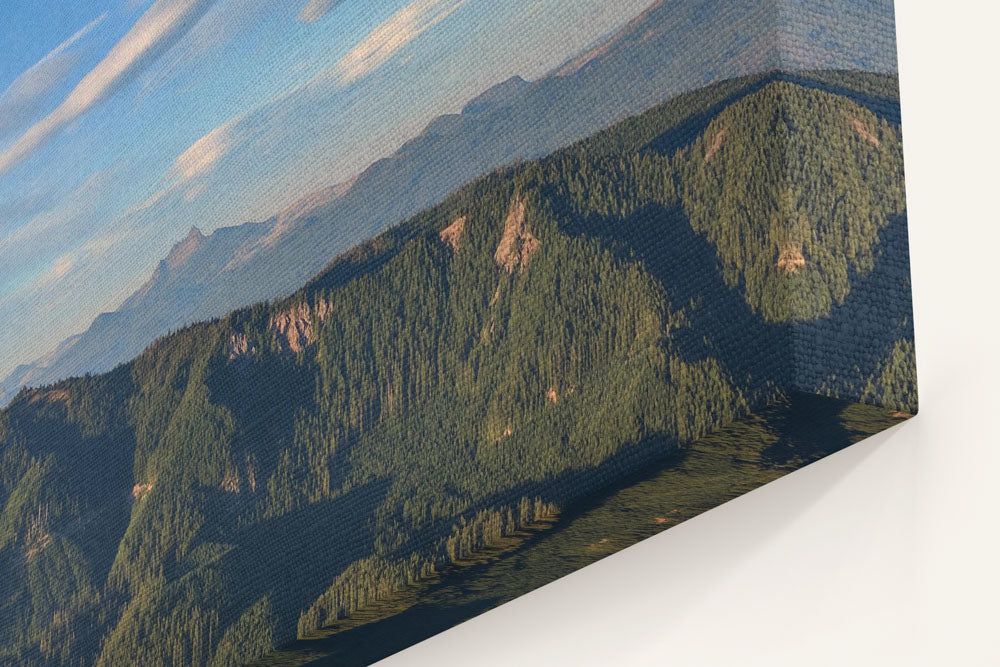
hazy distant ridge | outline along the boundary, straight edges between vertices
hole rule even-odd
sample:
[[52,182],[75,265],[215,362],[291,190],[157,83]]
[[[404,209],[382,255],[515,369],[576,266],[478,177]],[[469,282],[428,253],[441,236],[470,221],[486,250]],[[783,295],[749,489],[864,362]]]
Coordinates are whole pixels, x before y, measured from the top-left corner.
[[[314,192],[268,221],[223,228],[193,243],[167,272],[161,262],[151,278],[115,312],[100,315],[86,332],[67,340],[45,358],[20,366],[0,384],[0,405],[6,404],[22,385],[38,386],[74,375],[106,371],[136,355],[155,338],[193,321],[220,316],[237,307],[290,294],[338,253],[433,204],[469,180],[515,160],[537,158],[677,94],[717,80],[777,69],[862,69],[893,72],[896,63],[891,1],[828,0],[824,2],[727,0],[678,3],[659,0],[608,39],[583,52],[535,83],[514,76],[470,100],[460,114],[439,117],[389,158],[376,162],[354,181]],[[725,44],[731,47],[706,53],[704,44]]]

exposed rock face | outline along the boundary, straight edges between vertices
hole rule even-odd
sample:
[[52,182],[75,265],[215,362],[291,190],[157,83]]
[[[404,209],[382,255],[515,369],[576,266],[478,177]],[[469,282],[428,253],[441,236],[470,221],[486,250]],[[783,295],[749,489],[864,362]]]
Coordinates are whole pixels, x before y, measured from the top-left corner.
[[227,492],[236,494],[240,494],[240,480],[238,472],[233,471],[226,475],[220,485],[220,489]]
[[68,403],[70,397],[68,392],[65,390],[55,390],[43,391],[35,391],[30,400],[32,404],[41,402],[48,403],[52,403],[59,402]]
[[464,231],[466,220],[466,216],[461,216],[455,220],[447,227],[440,232],[439,237],[441,241],[451,247],[453,251],[457,251],[459,247],[459,242]]
[[250,345],[246,334],[233,334],[230,339],[227,350],[229,361],[242,357],[250,357],[255,355],[257,351],[255,346]]
[[278,342],[280,347],[285,347],[296,354],[316,341],[317,327],[332,314],[332,304],[325,299],[320,298],[317,303],[315,309],[305,302],[288,310],[273,316],[270,321],[269,328],[278,334]]
[[552,386],[547,390],[546,395],[547,400],[552,404],[558,404],[558,392],[556,387]]
[[529,232],[525,220],[525,204],[522,198],[515,198],[505,221],[504,231],[494,257],[496,264],[510,275],[516,270],[524,271],[527,267],[531,257],[538,249],[541,242]]
[[52,536],[48,529],[48,520],[49,516],[48,507],[44,507],[39,506],[35,515],[31,517],[25,537],[24,541],[25,545],[25,558],[28,562],[37,554],[51,544],[52,540]]
[[132,492],[132,496],[135,501],[145,496],[154,486],[154,482],[151,481],[146,483],[138,483],[133,486]]
[[787,274],[794,274],[806,266],[806,261],[802,253],[801,245],[793,243],[788,243],[783,245],[780,251],[777,265],[780,270]]
[[854,129],[859,136],[869,142],[876,147],[880,147],[880,141],[878,137],[870,131],[864,123],[860,120],[855,118],[856,119],[852,119],[852,124]]
[[256,457],[250,453],[246,458],[245,467],[245,475],[241,476],[240,466],[234,464],[225,475],[219,485],[219,489],[225,492],[238,495],[248,487],[251,494],[255,493],[257,485],[256,480],[257,464]]
[[251,493],[256,493],[256,468],[257,470],[256,458],[253,454],[249,454],[246,461],[247,471],[247,480]]
[[720,150],[728,128],[723,128],[715,134],[712,144],[705,155],[704,162],[708,163],[715,154]]

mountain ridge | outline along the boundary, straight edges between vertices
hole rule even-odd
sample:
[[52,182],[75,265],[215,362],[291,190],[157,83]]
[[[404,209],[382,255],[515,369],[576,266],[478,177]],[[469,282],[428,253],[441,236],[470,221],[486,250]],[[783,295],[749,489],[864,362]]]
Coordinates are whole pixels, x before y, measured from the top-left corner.
[[[494,170],[450,194],[445,200],[347,251],[289,296],[232,311],[159,338],[139,356],[108,374],[79,378],[23,394],[0,414],[0,562],[10,569],[0,607],[11,621],[0,629],[0,656],[44,663],[81,655],[98,664],[240,664],[453,563],[617,479],[787,392],[806,389],[798,376],[800,330],[821,341],[848,320],[859,328],[848,335],[881,352],[859,375],[860,382],[823,389],[892,409],[915,410],[905,314],[869,308],[885,281],[901,282],[901,151],[898,125],[842,95],[774,77],[746,77],[686,94],[540,159]],[[722,210],[748,210],[754,220],[801,218],[801,252],[811,261],[793,273],[782,269],[778,253],[788,239],[763,225],[745,246],[739,216],[706,215],[706,199]],[[719,178],[777,188],[787,176],[768,167],[791,155],[788,177],[813,195],[793,204],[759,197],[749,188],[718,188]],[[819,355],[810,373],[821,379],[840,373],[837,356]],[[848,285],[824,282],[838,265],[848,267]],[[838,187],[823,172],[830,163],[838,166]],[[856,118],[879,143],[857,136]],[[785,304],[790,289],[809,302]],[[778,137],[761,130],[787,123]]]
[[[114,328],[122,344],[104,348],[95,338],[104,328],[86,332],[45,365],[29,364],[27,374],[37,383],[52,382],[72,374],[107,370],[136,354],[155,337],[199,319],[217,317],[237,307],[286,295],[311,278],[338,253],[431,205],[466,182],[504,164],[539,157],[682,92],[696,89],[709,82],[778,68],[783,62],[772,33],[752,41],[744,38],[775,22],[771,4],[762,0],[708,0],[681,7],[661,1],[651,5],[596,48],[585,49],[586,63],[560,74],[564,66],[531,83],[516,76],[495,85],[469,101],[462,113],[437,117],[422,132],[402,145],[392,156],[374,162],[344,188],[333,186],[306,195],[300,200],[317,199],[294,217],[275,216],[267,223],[245,223],[222,235],[243,236],[236,248],[213,233],[197,255],[216,254],[191,265],[186,277],[174,281],[175,290],[147,290],[146,295],[160,294],[160,302],[121,311]],[[719,54],[708,64],[691,45],[722,36],[741,47]],[[842,51],[826,47],[819,63],[799,62],[783,63],[793,67],[854,64]],[[21,386],[13,374],[0,383],[0,406],[6,403]],[[848,35],[859,12],[846,10],[841,30]],[[130,297],[125,301],[133,306],[143,299]],[[195,267],[204,267],[205,273],[193,276]],[[889,63],[889,55],[873,59]],[[866,45],[874,54],[879,47]],[[802,34],[797,41],[812,39]]]

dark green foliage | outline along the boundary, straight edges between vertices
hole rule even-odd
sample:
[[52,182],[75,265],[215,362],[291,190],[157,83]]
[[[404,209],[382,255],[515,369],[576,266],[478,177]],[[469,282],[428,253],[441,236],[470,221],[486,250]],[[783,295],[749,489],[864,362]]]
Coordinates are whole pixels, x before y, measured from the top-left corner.
[[[779,321],[820,315],[849,292],[851,274],[869,271],[882,218],[902,206],[897,129],[848,99],[787,82],[757,80],[747,89],[716,88],[669,103],[546,158],[491,173],[418,216],[343,255],[299,292],[279,302],[253,306],[159,339],[135,360],[107,375],[77,379],[20,395],[0,416],[0,564],[3,583],[0,658],[39,663],[235,664],[392,593],[556,511],[646,462],[666,455],[780,394],[793,359]],[[903,346],[865,391],[875,401],[905,400],[909,348]],[[777,271],[781,247],[797,241],[808,263],[797,272]],[[795,175],[774,199],[770,191],[787,157]],[[881,148],[856,136],[854,117],[878,134]],[[738,343],[751,334],[768,347],[749,351]],[[818,171],[793,168],[818,159]],[[706,162],[721,128],[727,134]]]
[[352,667],[368,665],[498,605],[515,598],[706,511],[901,421],[885,409],[808,394],[794,394],[690,444],[682,454],[643,470],[641,475],[615,481],[614,488],[540,523],[536,528],[522,531],[440,573],[433,574],[394,594],[387,594],[360,610],[253,663],[257,667],[327,664]]
[[225,667],[243,665],[273,649],[274,643],[275,622],[269,596],[265,596],[251,607],[230,627],[222,638],[211,662],[212,667]]
[[867,382],[862,393],[862,400],[867,403],[888,407],[905,413],[916,414],[918,407],[915,356],[913,341],[901,340],[894,344],[889,354],[877,371]]
[[826,316],[834,304],[842,304],[850,291],[850,275],[871,272],[878,233],[905,208],[902,167],[902,145],[899,130],[864,107],[827,92],[807,90],[793,83],[777,82],[742,103],[731,106],[714,118],[702,136],[678,156],[683,163],[684,205],[693,227],[716,244],[726,280],[731,285],[743,284],[748,302],[769,321],[803,320]]

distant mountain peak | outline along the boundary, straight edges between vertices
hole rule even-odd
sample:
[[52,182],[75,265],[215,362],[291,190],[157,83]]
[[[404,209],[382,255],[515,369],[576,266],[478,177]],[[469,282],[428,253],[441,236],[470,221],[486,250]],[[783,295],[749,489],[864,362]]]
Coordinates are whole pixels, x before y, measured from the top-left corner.
[[[119,307],[120,346],[112,347],[100,326],[89,331],[49,362],[31,364],[35,386],[78,374],[107,370],[139,353],[152,340],[189,322],[220,316],[241,305],[282,297],[298,288],[347,248],[435,203],[470,180],[503,165],[545,155],[674,96],[714,82],[775,69],[797,71],[869,69],[875,72],[895,72],[891,3],[883,9],[856,11],[860,0],[835,0],[823,12],[825,31],[808,30],[809,25],[786,25],[784,45],[775,44],[774,33],[758,29],[776,20],[773,0],[698,0],[691,2],[658,0],[630,22],[594,42],[547,75],[528,81],[515,75],[468,101],[462,113],[440,116],[391,155],[369,165],[356,179],[311,193],[265,221],[219,228],[207,237],[195,226],[155,268],[149,280]],[[27,371],[0,380],[0,406],[23,384]],[[874,146],[875,132],[867,125],[858,125],[855,134]],[[704,43],[733,44],[733,49],[702,50]],[[722,152],[733,135],[717,135]],[[791,253],[784,265],[794,267],[799,259]],[[707,162],[718,160],[710,149],[705,155]],[[799,0],[775,0],[783,7]],[[872,38],[857,44],[858,33]]]
[[172,271],[184,265],[197,250],[201,248],[206,238],[197,226],[192,225],[188,233],[183,240],[174,245],[170,252],[164,260],[167,267]]
[[507,99],[520,90],[532,84],[518,75],[516,75],[491,87],[468,102],[462,110],[462,114],[474,114],[497,105]]
[[356,175],[347,180],[306,194],[282,210],[268,222],[269,229],[263,236],[249,240],[235,251],[222,270],[224,273],[248,261],[258,252],[274,245],[281,237],[328,205],[344,196],[354,185],[358,177]]

